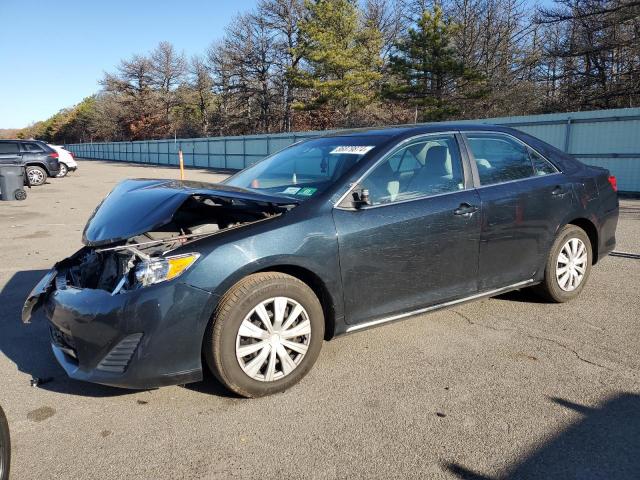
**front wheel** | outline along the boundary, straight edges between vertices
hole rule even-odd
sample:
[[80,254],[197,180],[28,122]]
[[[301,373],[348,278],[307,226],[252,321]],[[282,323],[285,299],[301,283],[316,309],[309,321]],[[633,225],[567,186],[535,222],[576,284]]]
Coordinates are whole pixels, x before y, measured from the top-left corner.
[[47,172],[42,167],[36,166],[28,166],[26,169],[28,179],[31,186],[39,186],[44,184],[47,178]]
[[8,424],[2,408],[0,406],[0,480],[8,480],[9,474],[11,455],[11,448]]
[[576,225],[569,224],[561,229],[555,240],[546,263],[544,281],[536,287],[538,292],[547,299],[553,302],[560,303],[566,302],[577,297],[584,287],[591,271],[592,261],[592,248],[590,240],[585,231]]
[[276,272],[264,272],[247,276],[236,284],[222,297],[206,333],[204,344],[204,353],[208,366],[217,378],[229,389],[244,397],[258,397],[286,390],[304,377],[314,364],[319,354],[324,336],[324,319],[322,307],[314,292],[303,282],[291,276]]

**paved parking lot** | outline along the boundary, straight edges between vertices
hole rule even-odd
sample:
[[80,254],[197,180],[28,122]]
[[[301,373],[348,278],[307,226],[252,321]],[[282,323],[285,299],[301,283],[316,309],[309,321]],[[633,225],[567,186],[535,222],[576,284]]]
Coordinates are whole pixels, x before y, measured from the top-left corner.
[[[581,299],[566,305],[543,304],[525,292],[516,292],[415,318],[326,342],[316,366],[298,386],[282,394],[252,401],[231,397],[210,378],[199,384],[135,392],[69,381],[50,353],[46,323],[41,316],[25,327],[18,320],[24,297],[48,267],[80,247],[82,227],[96,205],[120,179],[136,177],[177,177],[177,170],[81,160],[79,172],[29,191],[27,202],[0,202],[0,403],[8,415],[14,444],[12,472],[15,479],[187,478],[638,478],[640,459],[640,260],[609,256],[596,266]],[[640,201],[622,201],[617,250],[640,254]],[[188,178],[214,182],[224,177],[211,172],[188,170]],[[30,387],[31,376],[53,379],[39,388]]]

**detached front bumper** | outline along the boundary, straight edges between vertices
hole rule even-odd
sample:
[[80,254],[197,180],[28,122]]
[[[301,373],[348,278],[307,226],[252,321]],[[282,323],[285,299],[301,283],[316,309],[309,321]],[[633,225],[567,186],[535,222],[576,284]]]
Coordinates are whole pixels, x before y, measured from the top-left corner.
[[90,382],[119,387],[141,389],[198,381],[202,379],[201,351],[202,338],[212,309],[212,294],[186,284],[172,281],[136,290],[113,295],[105,290],[84,289],[68,286],[59,278],[55,278],[47,285],[38,284],[42,291],[30,297],[32,306],[36,308],[41,303],[50,322],[52,349],[57,360],[71,378]]

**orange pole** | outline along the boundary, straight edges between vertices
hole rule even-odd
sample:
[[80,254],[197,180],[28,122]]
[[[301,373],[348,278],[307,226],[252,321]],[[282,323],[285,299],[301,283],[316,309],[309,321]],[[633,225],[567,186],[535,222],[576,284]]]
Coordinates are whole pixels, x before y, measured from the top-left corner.
[[180,177],[181,180],[184,180],[184,165],[183,154],[182,149],[179,149],[178,153],[179,157]]

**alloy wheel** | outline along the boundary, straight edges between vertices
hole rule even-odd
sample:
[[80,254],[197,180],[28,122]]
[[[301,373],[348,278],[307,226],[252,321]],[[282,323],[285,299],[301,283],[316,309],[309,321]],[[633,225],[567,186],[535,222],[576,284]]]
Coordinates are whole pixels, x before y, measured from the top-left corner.
[[267,382],[278,380],[290,374],[301,362],[305,356],[309,347],[311,338],[311,323],[305,309],[296,301],[287,297],[274,297],[263,301],[253,308],[240,325],[236,339],[236,357],[242,370],[250,377],[255,380]]
[[583,241],[577,238],[570,238],[564,245],[559,252],[556,264],[556,279],[560,288],[565,291],[570,292],[574,290],[580,285],[584,278],[586,272],[588,259],[587,254],[587,249]]
[[39,169],[29,169],[27,173],[30,184],[35,185],[39,185],[45,182],[44,174]]
[[68,168],[67,167],[64,163],[60,163],[60,170],[58,174],[56,176],[59,178],[65,177],[66,176],[68,172]]

